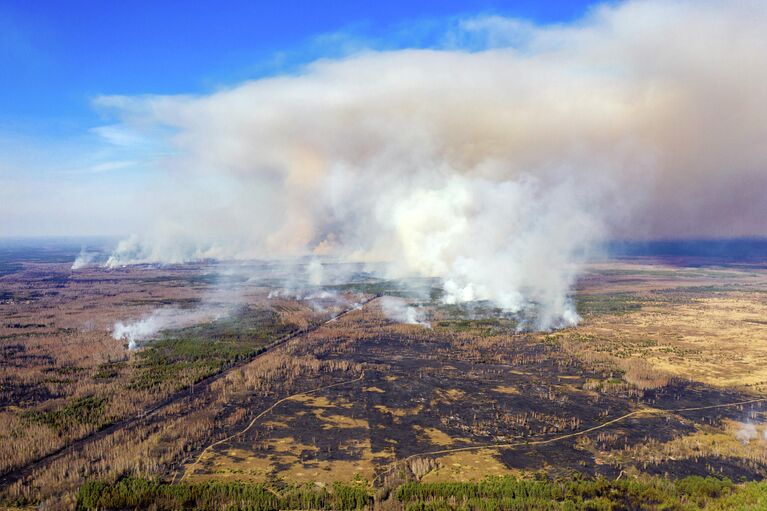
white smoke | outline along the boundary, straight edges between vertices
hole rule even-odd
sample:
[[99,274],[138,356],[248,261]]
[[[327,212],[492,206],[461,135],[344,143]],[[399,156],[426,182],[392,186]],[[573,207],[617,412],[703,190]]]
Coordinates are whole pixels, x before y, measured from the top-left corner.
[[159,318],[159,314],[156,312],[151,315],[139,320],[127,323],[119,321],[115,323],[112,333],[113,338],[117,340],[128,340],[128,349],[132,350],[138,348],[138,342],[144,340],[152,338],[161,330],[166,327],[164,322]]
[[307,266],[307,271],[309,279],[309,283],[316,286],[322,285],[323,281],[323,266],[321,262],[317,259],[313,259]]
[[228,309],[199,308],[187,310],[175,308],[165,308],[156,310],[138,320],[127,322],[118,321],[114,325],[112,332],[112,337],[117,340],[128,340],[128,349],[133,350],[139,347],[141,342],[155,338],[164,330],[183,328],[210,321],[214,321],[228,314]]
[[430,323],[426,319],[425,313],[420,309],[408,304],[405,300],[395,297],[385,296],[380,299],[381,310],[388,319],[401,323],[422,325],[427,328],[431,328]]
[[736,433],[735,438],[744,445],[748,445],[754,439],[758,438],[757,430],[755,425],[751,423],[741,423],[739,428]]
[[366,295],[358,293],[339,293],[333,290],[303,289],[299,287],[294,287],[290,288],[278,288],[270,290],[267,296],[269,299],[284,298],[306,302],[307,305],[311,307],[314,312],[322,313],[330,311],[357,309],[361,308]]
[[491,300],[508,311],[529,313],[538,328],[568,326],[579,320],[569,297],[583,260],[596,243],[611,235],[626,237],[730,236],[766,234],[767,145],[760,143],[767,130],[767,7],[757,1],[672,1],[648,0],[599,7],[572,25],[542,26],[497,17],[465,19],[446,38],[446,47],[434,50],[369,51],[343,59],[318,61],[295,75],[260,79],[204,96],[103,97],[97,104],[119,111],[127,130],[171,130],[172,157],[165,161],[172,188],[158,178],[156,220],[142,235],[125,240],[109,259],[110,267],[140,262],[179,262],[195,259],[332,255],[345,261],[391,261],[396,274],[440,278],[448,302]]
[[76,270],[84,268],[91,265],[95,264],[97,258],[99,254],[96,252],[88,252],[83,248],[76,258],[71,267],[72,270]]
[[135,234],[119,242],[117,247],[104,264],[108,268],[114,268],[134,264],[158,263],[173,264],[210,259],[225,259],[232,258],[235,254],[222,248],[209,243],[197,242],[170,235],[166,238],[159,238],[148,244]]
[[[272,275],[271,289],[267,295],[268,299],[279,298],[285,298],[307,302],[316,312],[320,312],[339,307],[346,308],[354,308],[365,296],[351,293],[342,293],[332,288],[322,288],[323,284],[333,285],[347,283],[350,275],[357,269],[355,266],[348,268],[342,265],[330,263],[326,265],[318,257],[313,257],[308,263],[300,261],[291,263],[283,261],[279,266],[281,271]],[[256,278],[255,283],[260,279]]]
[[407,266],[422,275],[438,276],[443,278],[446,303],[457,303],[479,300],[489,300],[512,313],[533,309],[538,328],[569,326],[577,323],[578,318],[568,294],[577,275],[579,261],[586,255],[591,244],[600,238],[602,227],[599,220],[584,210],[578,188],[567,183],[550,185],[544,189],[531,178],[514,181],[495,182],[476,178],[454,177],[443,189],[416,190],[394,207],[393,221]]

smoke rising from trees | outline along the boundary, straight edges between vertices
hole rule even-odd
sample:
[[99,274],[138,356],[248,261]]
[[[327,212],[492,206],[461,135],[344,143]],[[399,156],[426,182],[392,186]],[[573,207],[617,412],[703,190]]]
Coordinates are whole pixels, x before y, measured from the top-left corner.
[[583,19],[568,25],[540,26],[499,16],[462,19],[446,33],[442,47],[426,50],[367,51],[343,58],[317,61],[296,74],[259,79],[204,96],[101,97],[98,104],[119,114],[123,129],[149,133],[168,132],[173,154],[163,161],[155,199],[149,200],[155,221],[119,246],[108,264],[115,266],[137,262],[177,262],[193,259],[331,255],[347,261],[389,261],[394,274],[441,278],[447,303],[489,299],[509,311],[531,311],[540,329],[570,325],[578,319],[569,297],[580,266],[599,242],[609,238],[660,238],[767,235],[767,146],[761,142],[767,130],[767,9],[762,2],[644,1],[597,7]]

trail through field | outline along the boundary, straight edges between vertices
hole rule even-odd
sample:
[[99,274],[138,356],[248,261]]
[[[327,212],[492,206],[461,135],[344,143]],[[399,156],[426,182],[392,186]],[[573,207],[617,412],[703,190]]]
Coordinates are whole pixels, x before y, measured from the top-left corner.
[[478,450],[523,447],[550,444],[564,440],[585,435],[623,421],[632,417],[643,415],[664,415],[678,413],[726,408],[758,403],[767,402],[767,397],[717,405],[671,409],[642,409],[633,411],[598,425],[583,430],[546,439],[538,440],[528,440],[510,443],[494,443],[424,452],[411,455],[394,463],[390,468],[376,476],[373,481],[374,485],[381,478],[391,473],[398,465],[420,457],[431,456]]
[[[302,396],[308,396],[327,389],[339,386],[346,385],[361,381],[365,376],[364,369],[360,375],[353,379],[322,386],[317,388],[297,393],[278,400],[251,420],[249,424],[243,429],[227,437],[217,441],[207,446],[197,457],[188,469],[181,468],[182,475],[179,481],[183,481],[188,474],[193,474],[202,457],[211,449],[244,434],[248,431],[262,418],[271,412],[278,406],[283,403]],[[173,482],[176,482],[178,471],[174,477]]]

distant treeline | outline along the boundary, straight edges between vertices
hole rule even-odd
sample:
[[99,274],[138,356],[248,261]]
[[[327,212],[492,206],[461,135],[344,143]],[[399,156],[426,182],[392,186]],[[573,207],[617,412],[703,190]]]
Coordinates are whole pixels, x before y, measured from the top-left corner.
[[749,487],[736,485],[728,479],[706,478],[694,476],[675,481],[658,478],[629,478],[612,481],[604,478],[588,479],[519,479],[512,477],[494,477],[471,483],[405,483],[396,490],[395,495],[406,511],[438,511],[467,510],[492,511],[513,509],[536,510],[598,511],[627,510],[662,510],[741,509],[731,505],[739,499],[738,493],[742,492],[754,496],[754,488],[759,501],[767,505],[767,484]]
[[109,510],[138,509],[175,510],[179,509],[245,511],[294,510],[353,510],[366,508],[372,501],[367,485],[335,483],[330,489],[313,484],[277,488],[269,485],[232,482],[218,482],[170,484],[138,478],[126,478],[114,484],[97,481],[87,483],[80,488],[77,494],[77,508],[81,510]]
[[606,244],[603,251],[614,257],[676,257],[714,259],[729,261],[760,262],[767,262],[767,238],[734,238],[732,239],[699,239],[675,240],[623,241],[613,241]]
[[495,511],[512,509],[529,510],[669,510],[746,510],[767,509],[767,482],[735,484],[728,479],[694,476],[674,481],[658,478],[629,478],[613,481],[602,478],[544,479],[522,479],[507,477],[489,477],[479,482],[459,483],[435,483],[407,482],[385,495],[386,503],[375,501],[372,488],[364,482],[336,483],[329,487],[313,484],[297,485],[218,482],[171,484],[136,478],[127,478],[113,484],[97,481],[87,483],[81,487],[77,495],[77,508],[83,510],[142,509],[171,510],[182,509],[244,511],[299,510],[353,510],[381,508],[411,511],[451,511],[466,510]]

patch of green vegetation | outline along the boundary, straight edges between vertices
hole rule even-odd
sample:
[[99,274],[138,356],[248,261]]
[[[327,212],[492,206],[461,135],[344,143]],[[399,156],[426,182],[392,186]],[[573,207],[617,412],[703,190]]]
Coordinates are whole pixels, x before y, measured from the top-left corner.
[[439,321],[434,327],[453,332],[468,333],[481,336],[487,336],[511,334],[516,332],[518,324],[515,320],[507,318],[498,317],[494,318],[476,319],[477,320],[464,319]]
[[207,284],[211,285],[234,284],[239,284],[248,281],[249,277],[244,274],[239,274],[219,273],[213,272],[215,273],[209,273],[191,276],[187,278],[187,281],[192,284]]
[[252,484],[237,482],[218,482],[171,484],[137,478],[127,478],[112,484],[98,481],[85,483],[77,493],[77,510],[92,511],[153,508],[159,511],[167,510],[192,509],[203,511],[226,510],[270,511],[275,510],[353,510],[364,509],[372,503],[372,497],[365,483],[354,483],[350,484],[336,483],[329,489],[312,484],[274,487],[263,484]]
[[185,274],[163,275],[148,277],[141,280],[146,283],[166,283],[177,282],[181,285],[205,285],[232,284],[245,282],[248,278],[244,275],[235,275],[212,272],[213,273],[195,274]]
[[121,371],[127,364],[120,362],[116,363],[103,364],[99,366],[93,376],[94,379],[110,379],[119,376]]
[[[147,390],[157,387],[166,382],[174,382],[178,387],[198,382],[214,373],[222,366],[215,361],[207,362],[202,361],[196,362],[187,362],[181,361],[175,362],[169,365],[165,365],[156,361],[152,363],[141,363],[138,368],[139,369],[137,373],[128,385],[128,388],[132,390]],[[186,375],[185,379],[182,375]]]
[[48,368],[44,371],[61,375],[73,375],[83,372],[84,368],[76,366],[61,366],[57,367]]
[[434,308],[435,312],[451,320],[457,320],[470,318],[477,319],[490,319],[504,317],[505,312],[491,301],[476,301],[453,304],[437,304]]
[[652,294],[661,296],[678,294],[697,295],[703,295],[717,293],[722,293],[736,291],[740,288],[735,285],[724,286],[706,285],[704,286],[681,286],[672,288],[660,289],[655,289],[650,291]]
[[126,300],[125,304],[132,305],[142,305],[165,306],[173,306],[182,309],[191,308],[200,304],[201,300],[198,298],[142,298],[140,299],[136,299]]
[[63,407],[56,410],[46,411],[42,412],[38,411],[28,411],[23,413],[22,417],[32,423],[48,425],[60,433],[76,425],[88,424],[99,427],[106,423],[105,412],[106,398],[97,396],[89,396],[76,399],[68,403]]
[[705,276],[706,274],[702,272],[695,272],[687,270],[677,270],[647,269],[633,268],[631,269],[603,269],[591,272],[592,274],[607,276],[647,276],[660,277],[677,278],[682,277],[699,278]]
[[343,293],[360,293],[372,295],[379,295],[401,296],[400,287],[395,281],[373,281],[371,282],[348,283],[326,286],[327,289]]
[[[272,343],[295,330],[292,326],[281,322],[278,314],[270,310],[256,310],[246,307],[234,314],[209,323],[168,332],[164,337],[151,343],[138,352],[136,363],[137,372],[129,387],[135,389],[149,389],[166,382],[176,380],[179,386],[196,382],[236,362],[257,355]],[[187,378],[180,378],[183,373]]]
[[405,483],[395,491],[395,498],[409,511],[495,510],[508,509],[543,510],[621,510],[625,509],[660,510],[739,509],[764,509],[755,507],[721,507],[726,504],[739,501],[764,505],[767,501],[767,483],[751,483],[739,486],[726,479],[690,477],[673,482],[666,479],[656,478],[639,479],[633,478],[611,481],[603,478],[589,479],[576,478],[563,480],[537,479],[520,479],[508,477],[489,477],[479,482],[461,483]]
[[326,289],[335,291],[341,293],[358,293],[381,296],[385,295],[395,297],[414,299],[424,299],[428,296],[430,300],[434,301],[441,297],[442,291],[433,279],[411,279],[409,280],[368,280],[361,282],[354,282],[328,286],[323,287]]
[[767,483],[763,482],[750,482],[742,485],[735,491],[716,500],[707,504],[704,508],[707,511],[730,511],[734,510],[741,511],[758,511],[767,509]]
[[728,479],[694,476],[674,481],[659,477],[629,478],[612,481],[604,478],[585,478],[578,476],[572,478],[554,479],[543,478],[525,479],[508,476],[495,476],[476,482],[405,483],[388,492],[378,493],[388,501],[374,503],[371,487],[359,479],[349,484],[335,483],[330,488],[314,484],[290,485],[283,483],[210,482],[173,484],[138,478],[126,478],[114,483],[95,481],[85,483],[76,494],[78,510],[152,509],[243,510],[271,511],[276,510],[354,510],[376,508],[416,511],[501,510],[505,509],[586,511],[615,510],[666,510],[689,511],[759,510],[767,507],[767,482],[754,482],[737,485]]

